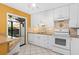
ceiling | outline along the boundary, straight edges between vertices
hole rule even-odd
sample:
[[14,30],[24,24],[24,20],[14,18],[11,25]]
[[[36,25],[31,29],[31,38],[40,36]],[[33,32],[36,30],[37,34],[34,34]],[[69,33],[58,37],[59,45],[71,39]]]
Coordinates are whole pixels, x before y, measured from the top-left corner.
[[7,5],[19,10],[23,11],[23,12],[31,14],[34,13],[46,10],[59,7],[65,5],[69,4],[67,3],[36,3],[36,7],[33,8],[31,4],[33,3],[5,3],[5,5]]

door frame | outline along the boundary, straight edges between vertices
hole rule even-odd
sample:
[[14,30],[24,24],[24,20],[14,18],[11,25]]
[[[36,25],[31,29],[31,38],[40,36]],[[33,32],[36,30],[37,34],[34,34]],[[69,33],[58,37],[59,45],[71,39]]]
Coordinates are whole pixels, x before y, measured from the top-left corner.
[[6,36],[8,39],[8,15],[11,15],[23,18],[25,19],[25,33],[26,31],[25,36],[25,44],[27,44],[27,17],[21,16],[11,13],[7,12],[6,15],[6,19],[7,17],[6,22]]

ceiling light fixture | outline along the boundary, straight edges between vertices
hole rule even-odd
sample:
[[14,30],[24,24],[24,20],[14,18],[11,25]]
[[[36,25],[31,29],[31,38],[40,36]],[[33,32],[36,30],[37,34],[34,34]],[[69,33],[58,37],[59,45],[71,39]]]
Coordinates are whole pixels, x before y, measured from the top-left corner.
[[32,7],[36,7],[36,4],[34,3],[33,2]]

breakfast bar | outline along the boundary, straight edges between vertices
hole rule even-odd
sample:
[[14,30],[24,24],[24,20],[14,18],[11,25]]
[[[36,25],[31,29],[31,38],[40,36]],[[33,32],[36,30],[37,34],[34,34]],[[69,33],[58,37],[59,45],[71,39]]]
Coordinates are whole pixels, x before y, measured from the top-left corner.
[[0,55],[5,55],[9,53],[16,45],[19,41],[19,38],[15,39],[17,38],[14,39],[8,38],[4,36],[0,36]]

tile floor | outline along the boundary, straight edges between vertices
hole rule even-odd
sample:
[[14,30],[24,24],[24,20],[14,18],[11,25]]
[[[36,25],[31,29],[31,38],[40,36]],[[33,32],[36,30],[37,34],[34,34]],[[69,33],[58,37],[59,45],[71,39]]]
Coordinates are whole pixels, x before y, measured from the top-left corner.
[[51,51],[47,49],[43,48],[30,44],[28,45],[22,46],[20,51],[19,55],[59,55],[59,54]]

